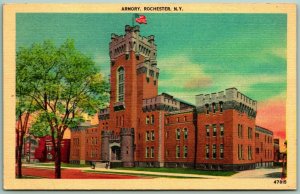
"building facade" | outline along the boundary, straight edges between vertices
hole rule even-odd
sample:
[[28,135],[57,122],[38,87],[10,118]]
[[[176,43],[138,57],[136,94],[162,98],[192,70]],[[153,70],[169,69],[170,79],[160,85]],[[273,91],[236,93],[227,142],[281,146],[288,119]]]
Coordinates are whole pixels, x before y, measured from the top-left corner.
[[256,126],[255,137],[255,146],[256,146],[255,150],[255,154],[256,166],[259,167],[266,167],[273,166],[274,158],[274,149],[273,136],[273,132],[265,128],[258,126]]
[[110,64],[110,103],[108,107],[99,111],[99,124],[95,126],[81,126],[71,131],[71,149],[70,160],[74,163],[83,163],[91,161],[118,163],[123,166],[130,167],[138,166],[145,167],[185,167],[212,170],[241,170],[255,168],[257,160],[256,156],[262,157],[267,162],[266,156],[255,154],[256,142],[255,136],[256,132],[255,120],[257,111],[257,102],[243,94],[235,88],[229,88],[222,92],[209,94],[201,94],[196,96],[196,105],[191,104],[166,93],[158,94],[159,76],[159,70],[156,59],[157,53],[154,35],[146,37],[141,36],[139,26],[133,26],[125,25],[125,35],[112,34],[109,46]]
[[[43,162],[48,162],[55,161],[55,153],[52,142],[52,139],[50,135],[48,135],[41,137],[36,137],[32,135],[29,135],[25,137],[25,138],[23,150],[23,158],[24,162],[28,163]],[[64,163],[69,163],[70,149],[70,139],[62,139],[61,144],[61,161]]]

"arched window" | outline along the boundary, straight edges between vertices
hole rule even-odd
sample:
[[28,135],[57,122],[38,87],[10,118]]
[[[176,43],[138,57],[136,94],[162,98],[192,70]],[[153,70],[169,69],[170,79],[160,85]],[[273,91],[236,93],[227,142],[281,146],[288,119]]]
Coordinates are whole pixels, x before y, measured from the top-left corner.
[[223,102],[221,101],[219,102],[220,112],[223,112]]
[[183,132],[184,130],[184,139],[187,139],[188,137],[188,129],[186,128],[184,128]]
[[180,129],[177,129],[176,132],[176,140],[180,140]]
[[124,69],[125,68],[121,67],[118,69],[117,76],[117,101],[119,102],[123,102],[124,100]]

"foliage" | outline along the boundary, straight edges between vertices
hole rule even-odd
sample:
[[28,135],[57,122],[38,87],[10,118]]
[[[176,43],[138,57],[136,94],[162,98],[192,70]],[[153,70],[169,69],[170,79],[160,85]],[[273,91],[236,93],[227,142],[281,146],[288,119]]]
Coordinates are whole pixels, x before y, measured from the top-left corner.
[[49,133],[52,137],[52,141],[55,152],[57,178],[60,178],[60,143],[66,129],[75,127],[84,121],[83,114],[93,115],[100,108],[107,104],[109,97],[109,89],[108,84],[103,78],[96,68],[94,63],[91,59],[80,52],[75,47],[74,41],[68,39],[62,45],[58,47],[51,41],[45,41],[40,44],[34,44],[28,48],[19,48],[17,52],[17,93],[30,101],[33,106],[35,112],[38,116],[35,122],[32,126],[32,132],[38,136],[42,136]]
[[91,115],[96,113],[98,109],[104,106],[108,100],[108,85],[100,73],[98,73],[94,62],[88,57],[76,50],[73,40],[68,40],[59,47],[57,47],[50,41],[46,41],[41,44],[34,44],[29,48],[20,48],[17,53],[17,76],[20,80],[17,86],[17,90],[34,100],[35,104],[41,109],[37,121],[33,126],[39,135],[44,133],[37,130],[42,128],[46,131],[52,128],[63,129],[76,127],[79,123],[83,121],[82,112]]

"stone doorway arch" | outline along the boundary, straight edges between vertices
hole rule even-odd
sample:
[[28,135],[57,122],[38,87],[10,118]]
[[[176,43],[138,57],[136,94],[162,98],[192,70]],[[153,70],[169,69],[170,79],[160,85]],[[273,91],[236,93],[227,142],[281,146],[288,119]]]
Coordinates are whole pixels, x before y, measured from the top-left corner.
[[114,142],[110,144],[109,147],[110,152],[108,153],[110,153],[109,156],[109,161],[121,161],[121,150],[120,143]]

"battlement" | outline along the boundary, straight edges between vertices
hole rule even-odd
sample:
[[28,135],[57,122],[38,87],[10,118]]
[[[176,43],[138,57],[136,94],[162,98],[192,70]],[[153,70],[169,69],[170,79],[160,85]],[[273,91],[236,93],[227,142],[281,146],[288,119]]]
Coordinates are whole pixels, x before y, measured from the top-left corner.
[[100,115],[105,115],[109,114],[110,111],[109,108],[104,108],[106,109],[100,109],[99,114]]
[[134,134],[134,129],[132,128],[121,128],[120,136],[133,136]]
[[146,73],[148,78],[149,76],[150,78],[150,76],[154,78],[154,80],[158,79],[159,75],[159,68],[156,67],[156,61],[145,60],[145,61],[137,65],[137,74],[144,73]]
[[151,62],[155,61],[156,64],[156,46],[154,43],[155,39],[154,35],[151,35],[147,37],[140,36],[140,27],[138,26],[133,26],[126,25],[125,28],[125,34],[123,35],[111,34],[110,50],[109,52],[111,60],[112,61],[113,61],[118,57],[122,55],[128,55],[130,51],[134,51],[136,55],[142,55],[146,58],[150,60]]
[[98,119],[100,120],[104,120],[109,119],[109,115],[110,111],[109,108],[104,108],[106,109],[101,109],[99,110]]
[[255,126],[255,131],[257,131],[265,134],[272,135],[273,135],[273,131],[270,130],[260,126]]
[[101,131],[101,135],[102,137],[103,138],[107,137],[110,138],[112,134],[112,131],[110,130],[105,130]]
[[143,111],[161,110],[170,111],[175,111],[180,109],[180,102],[175,99],[171,96],[168,96],[164,94],[162,94],[155,97],[147,99],[143,99]]
[[218,103],[222,102],[222,103],[230,101],[234,101],[238,103],[240,103],[254,110],[255,112],[257,109],[257,101],[254,100],[248,97],[240,92],[235,88],[229,88],[224,91],[226,92],[222,91],[217,93],[205,94],[200,94],[196,96],[196,106],[198,107],[203,106],[209,104],[207,105],[214,103],[218,104]]

